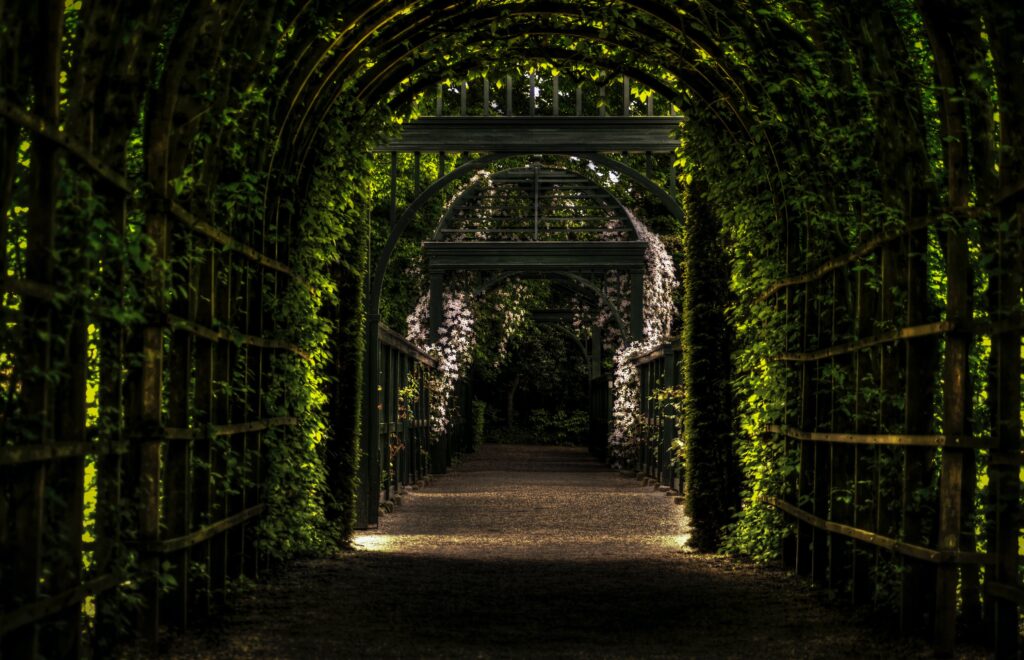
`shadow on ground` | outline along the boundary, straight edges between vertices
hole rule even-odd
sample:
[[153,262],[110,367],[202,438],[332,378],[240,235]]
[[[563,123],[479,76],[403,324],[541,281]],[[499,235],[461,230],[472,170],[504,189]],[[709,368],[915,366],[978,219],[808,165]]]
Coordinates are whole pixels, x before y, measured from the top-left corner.
[[785,572],[722,557],[695,554],[684,551],[685,521],[672,500],[600,466],[580,451],[561,448],[488,446],[454,473],[409,496],[395,514],[383,518],[380,529],[356,538],[362,549],[333,558],[298,562],[276,579],[255,589],[218,629],[179,638],[168,652],[171,657],[263,658],[392,657],[480,658],[501,657],[643,658],[696,657],[931,657],[925,644],[880,635],[842,611],[823,605],[821,594]]

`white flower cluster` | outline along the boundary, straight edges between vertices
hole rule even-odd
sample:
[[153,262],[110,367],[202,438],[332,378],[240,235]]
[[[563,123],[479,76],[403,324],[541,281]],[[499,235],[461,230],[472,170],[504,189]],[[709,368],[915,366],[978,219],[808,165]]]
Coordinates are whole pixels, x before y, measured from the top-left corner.
[[[638,441],[642,423],[639,396],[639,372],[633,360],[660,345],[670,331],[675,308],[672,296],[678,285],[673,261],[659,237],[638,220],[634,219],[639,239],[647,241],[644,298],[644,338],[619,347],[614,356],[615,368],[612,381],[613,401],[611,428],[608,441],[610,458],[618,467],[627,464],[632,460],[631,450]],[[606,292],[611,299],[621,300],[625,291],[619,277]]]
[[476,340],[474,329],[474,316],[468,294],[456,291],[446,291],[442,297],[442,315],[436,343],[428,343],[429,321],[429,294],[422,296],[407,320],[409,330],[408,339],[422,347],[438,360],[438,371],[436,376],[430,380],[432,409],[431,414],[432,431],[436,436],[449,430],[452,421],[453,397],[456,382],[465,375]]

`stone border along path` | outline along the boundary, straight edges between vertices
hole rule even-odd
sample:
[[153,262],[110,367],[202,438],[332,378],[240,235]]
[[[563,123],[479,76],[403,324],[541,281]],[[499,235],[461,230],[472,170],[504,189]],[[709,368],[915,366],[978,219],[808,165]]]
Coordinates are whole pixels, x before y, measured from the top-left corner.
[[824,604],[824,594],[784,571],[725,557],[692,553],[683,547],[687,531],[682,509],[662,492],[608,469],[579,448],[485,445],[452,473],[436,478],[429,488],[407,491],[393,514],[383,516],[379,529],[356,536],[357,550],[333,558],[296,561],[279,576],[256,587],[218,629],[189,634],[174,641],[167,657],[273,658],[444,658],[931,657],[930,649],[920,641],[891,639],[844,611]]

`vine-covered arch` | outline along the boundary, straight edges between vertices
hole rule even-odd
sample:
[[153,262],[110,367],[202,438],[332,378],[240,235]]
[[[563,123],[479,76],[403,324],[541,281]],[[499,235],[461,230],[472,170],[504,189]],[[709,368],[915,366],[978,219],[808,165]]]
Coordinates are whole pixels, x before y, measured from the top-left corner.
[[[679,438],[686,445],[694,503],[716,501],[699,456],[716,466],[713,437],[728,438],[742,468],[742,503],[722,517],[691,511],[708,544],[783,562],[852,601],[871,604],[908,631],[928,629],[947,653],[959,629],[993,637],[1008,658],[1018,649],[1020,578],[1021,221],[1024,162],[1023,10],[1018,3],[984,0],[746,3],[651,0],[480,3],[203,0],[148,2],[20,0],[0,4],[0,225],[3,326],[0,339],[0,653],[14,657],[104,652],[121,638],[187,626],[227,602],[232,586],[299,551],[320,552],[352,532],[360,400],[367,402],[363,317],[378,313],[385,271],[374,271],[373,251],[391,252],[388,191],[370,152],[430,109],[428,94],[444,81],[481,85],[486,74],[515,72],[520,102],[531,66],[551,85],[552,67],[595,75],[583,92],[597,119],[613,105],[600,92],[622,76],[679,110],[681,126],[671,179],[699,213],[671,211],[684,254],[683,384],[730,425],[711,425],[691,408]],[[431,361],[397,335],[385,331],[391,370],[430,369]],[[494,160],[473,153],[474,164],[453,177],[434,159],[429,165],[449,184]],[[400,388],[391,388],[387,422],[403,433],[423,430],[395,417]],[[648,192],[674,204],[675,193],[658,173]],[[642,155],[628,154],[618,172],[643,171]],[[415,200],[419,191],[397,185],[399,202]],[[458,103],[458,90],[445,84],[440,97]]]

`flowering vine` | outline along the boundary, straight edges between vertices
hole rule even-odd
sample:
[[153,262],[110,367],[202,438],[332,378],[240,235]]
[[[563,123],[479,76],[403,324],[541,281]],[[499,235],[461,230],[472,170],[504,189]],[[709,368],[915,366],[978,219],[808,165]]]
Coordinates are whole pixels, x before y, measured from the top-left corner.
[[[673,293],[678,285],[674,262],[659,237],[636,218],[631,216],[637,231],[638,239],[647,242],[644,292],[643,337],[619,346],[613,357],[614,367],[612,383],[613,403],[611,425],[608,442],[609,457],[618,467],[629,463],[632,457],[629,451],[640,438],[642,421],[639,397],[639,372],[633,360],[657,347],[670,332],[674,312]],[[613,276],[615,281],[606,281],[606,296],[615,302],[620,310],[626,307],[625,302],[628,289],[622,284],[623,276]],[[598,320],[608,322],[610,314],[606,311]],[[614,325],[608,329],[614,331]]]
[[476,338],[474,327],[474,312],[470,303],[470,296],[460,291],[445,291],[442,296],[442,316],[436,342],[429,342],[429,293],[421,297],[412,313],[408,316],[409,340],[421,346],[438,360],[438,373],[430,382],[433,409],[431,419],[432,431],[436,436],[450,429],[455,385],[468,369]]

